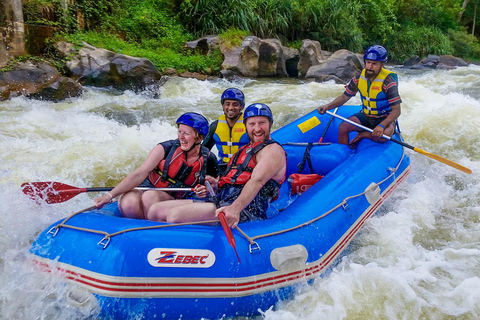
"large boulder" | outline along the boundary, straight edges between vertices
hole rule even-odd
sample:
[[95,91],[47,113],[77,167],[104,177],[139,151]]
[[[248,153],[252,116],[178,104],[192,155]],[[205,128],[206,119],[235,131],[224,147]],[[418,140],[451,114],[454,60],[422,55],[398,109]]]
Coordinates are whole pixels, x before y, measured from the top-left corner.
[[108,87],[110,86],[119,90],[128,90],[141,91],[150,86],[162,84],[160,72],[156,68],[150,60],[143,58],[138,58],[116,53],[105,49],[97,48],[88,44],[84,43],[82,48],[76,52],[72,45],[63,43],[58,43],[56,47],[59,52],[71,59],[66,65],[70,75],[84,85],[88,85],[100,87]]
[[227,48],[219,47],[225,58],[222,64],[222,75],[239,75],[245,77],[284,77],[289,76],[287,69],[287,64],[292,73],[297,72],[291,61],[298,59],[298,50],[284,47],[278,39],[263,39],[253,36],[248,36],[243,41],[241,47]]
[[325,59],[322,53],[320,42],[312,40],[306,39],[302,41],[302,46],[300,50],[299,56],[298,67],[298,78],[305,78],[306,75],[309,68],[313,66],[318,65],[324,61]]
[[64,77],[52,66],[46,62],[40,61],[17,62],[10,71],[3,72],[0,76],[0,100],[4,100],[23,95],[29,97],[54,101],[60,101],[70,97],[74,97],[79,96],[82,92],[82,86],[77,82],[71,79]]
[[363,64],[356,54],[347,50],[343,49],[335,52],[326,60],[322,63],[309,68],[306,75],[306,79],[313,80],[317,82],[322,82],[331,80],[335,80],[336,83],[346,83],[357,73],[363,69]]
[[460,58],[455,57],[451,55],[431,55],[431,54],[426,57],[420,60],[419,56],[415,56],[409,59],[404,62],[404,68],[419,69],[444,69],[449,70],[454,69],[457,67],[469,66],[467,62]]
[[439,59],[439,63],[436,68],[445,67],[443,66],[450,67],[464,67],[469,65],[467,62],[460,58],[452,56],[453,55],[440,55]]
[[205,55],[209,54],[220,46],[220,40],[219,36],[213,35],[208,35],[206,36],[201,38],[193,41],[190,41],[185,44],[185,48],[188,50]]

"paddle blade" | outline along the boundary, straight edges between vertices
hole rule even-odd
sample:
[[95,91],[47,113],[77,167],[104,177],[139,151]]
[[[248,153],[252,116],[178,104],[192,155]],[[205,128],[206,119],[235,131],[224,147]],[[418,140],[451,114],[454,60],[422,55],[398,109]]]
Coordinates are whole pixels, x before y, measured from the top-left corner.
[[85,188],[78,188],[61,183],[57,182],[53,182],[34,182],[24,183],[21,185],[22,191],[32,199],[38,201],[39,198],[44,200],[48,204],[64,202],[72,198],[80,193],[85,192]]
[[239,263],[241,263],[236,247],[235,239],[229,226],[228,225],[225,215],[223,212],[220,212],[218,216],[219,216],[220,221],[228,240],[230,244],[233,248],[236,254]]
[[434,154],[428,152],[418,148],[414,147],[413,150],[421,154],[438,161],[448,165],[456,169],[471,175],[472,171],[470,169],[463,166],[450,160]]

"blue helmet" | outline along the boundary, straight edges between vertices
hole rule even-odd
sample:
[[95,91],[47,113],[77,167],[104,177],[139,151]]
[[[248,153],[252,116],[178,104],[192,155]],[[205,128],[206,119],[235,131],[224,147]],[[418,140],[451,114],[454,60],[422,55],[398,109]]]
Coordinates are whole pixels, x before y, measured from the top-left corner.
[[208,135],[209,125],[208,120],[202,115],[198,113],[192,112],[187,112],[179,117],[176,122],[177,125],[182,124],[189,126],[197,130],[198,133],[204,136]]
[[224,102],[226,100],[235,100],[240,102],[243,108],[244,105],[245,107],[245,98],[243,93],[241,90],[234,88],[229,88],[224,91],[221,97],[221,102],[222,106]]
[[255,103],[250,105],[245,109],[244,114],[244,124],[249,117],[258,116],[264,116],[268,117],[271,123],[273,123],[273,116],[271,111],[269,107],[266,105],[262,103]]
[[388,54],[386,49],[382,46],[378,45],[374,45],[370,47],[367,50],[364,55],[364,60],[370,60],[383,62],[387,62],[387,58]]

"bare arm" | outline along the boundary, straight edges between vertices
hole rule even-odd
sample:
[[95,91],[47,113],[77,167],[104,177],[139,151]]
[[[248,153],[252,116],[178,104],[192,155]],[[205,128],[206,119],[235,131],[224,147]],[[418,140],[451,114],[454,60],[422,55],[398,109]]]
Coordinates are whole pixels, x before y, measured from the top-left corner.
[[148,156],[144,162],[135,170],[126,176],[114,189],[109,192],[112,198],[107,194],[94,200],[94,204],[96,207],[100,207],[107,203],[112,199],[126,192],[131,190],[139,185],[157,165],[164,157],[165,153],[164,147],[160,144],[153,148]]
[[270,144],[256,154],[257,160],[257,164],[253,170],[250,180],[246,183],[239,196],[231,205],[217,209],[216,215],[223,211],[225,214],[230,227],[234,228],[239,223],[240,213],[251,202],[268,180],[272,179],[279,182],[283,179],[286,169],[286,160],[284,150],[277,144]]
[[339,96],[331,102],[325,105],[318,107],[318,113],[323,114],[325,114],[326,111],[333,109],[342,105],[348,101],[351,97],[348,96],[343,93],[343,94]]
[[391,106],[391,110],[388,116],[380,123],[385,129],[378,125],[373,129],[372,135],[376,137],[380,137],[384,134],[390,136],[393,134],[394,130],[390,129],[389,125],[393,122],[400,116],[401,112],[401,108],[400,104],[396,104]]

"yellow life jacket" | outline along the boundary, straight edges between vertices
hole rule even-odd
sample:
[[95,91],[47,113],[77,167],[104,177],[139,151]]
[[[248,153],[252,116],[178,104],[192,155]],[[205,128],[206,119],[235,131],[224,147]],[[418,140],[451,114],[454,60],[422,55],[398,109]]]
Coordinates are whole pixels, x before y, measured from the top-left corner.
[[359,79],[358,86],[359,91],[361,96],[363,108],[363,112],[367,115],[374,116],[382,116],[387,115],[391,110],[391,108],[387,98],[386,93],[382,90],[384,81],[388,75],[392,74],[396,80],[396,73],[395,73],[384,68],[382,68],[380,72],[375,79],[371,82],[366,78],[365,73],[365,69],[363,70]]
[[225,115],[220,116],[217,125],[213,138],[219,153],[219,163],[228,163],[231,157],[238,151],[240,147],[246,145],[249,141],[243,121],[243,114],[241,114],[239,118],[231,129],[230,128],[227,122]]

